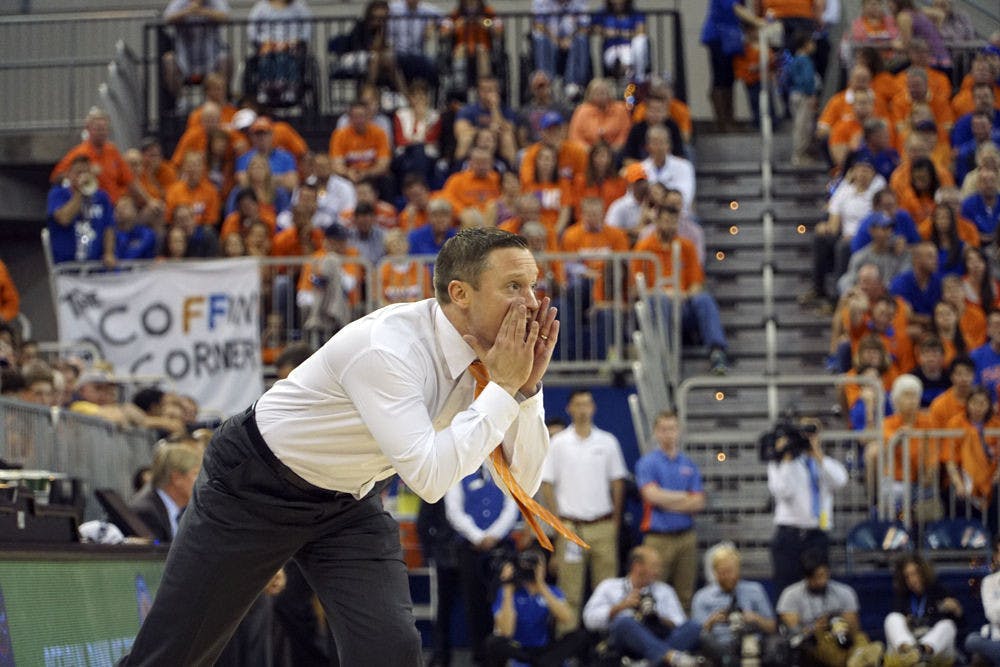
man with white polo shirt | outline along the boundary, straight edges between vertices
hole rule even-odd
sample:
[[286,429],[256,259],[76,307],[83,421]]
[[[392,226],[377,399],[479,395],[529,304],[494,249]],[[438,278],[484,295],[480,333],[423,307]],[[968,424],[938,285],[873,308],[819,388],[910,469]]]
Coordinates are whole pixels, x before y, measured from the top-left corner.
[[677,190],[682,193],[684,213],[691,213],[696,191],[695,171],[691,162],[683,158],[671,155],[670,135],[666,128],[661,126],[649,128],[646,138],[646,149],[649,156],[641,163],[651,183],[658,182],[662,184],[669,190]]
[[575,390],[569,395],[566,410],[572,421],[572,425],[552,437],[542,474],[542,491],[545,504],[592,547],[588,552],[562,539],[557,542],[554,561],[558,570],[558,581],[576,618],[579,614],[584,598],[584,582],[589,568],[591,582],[596,583],[618,575],[618,534],[624,501],[624,480],[628,473],[617,438],[612,434],[594,426],[595,402],[589,390]]

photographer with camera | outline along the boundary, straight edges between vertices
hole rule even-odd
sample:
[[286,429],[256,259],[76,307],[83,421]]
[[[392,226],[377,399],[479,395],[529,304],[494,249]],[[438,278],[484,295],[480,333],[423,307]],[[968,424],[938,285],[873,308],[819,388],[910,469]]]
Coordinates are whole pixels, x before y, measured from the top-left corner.
[[693,621],[688,621],[673,588],[660,580],[662,565],[658,552],[646,545],[635,547],[628,556],[628,576],[603,580],[594,591],[583,612],[584,624],[589,631],[608,631],[609,646],[630,656],[644,658],[652,664],[666,664],[684,667],[692,667],[701,663],[689,653],[697,647],[701,626]]
[[712,547],[706,555],[708,585],[696,592],[693,602],[692,619],[701,625],[701,651],[721,667],[740,665],[742,657],[761,656],[762,665],[784,666],[790,662],[783,651],[784,641],[777,633],[777,621],[771,604],[761,583],[740,579],[740,554],[731,542],[723,542]]
[[768,488],[774,499],[774,522],[777,528],[771,545],[774,590],[777,597],[787,586],[802,578],[801,556],[808,550],[817,550],[826,558],[829,548],[828,532],[832,527],[833,491],[845,486],[849,475],[841,463],[823,453],[819,437],[820,420],[812,418],[802,418],[797,423],[787,418],[778,422],[772,430],[761,437],[761,459],[767,462]]
[[575,630],[554,641],[552,631],[555,624],[563,626],[573,620],[574,613],[560,589],[545,582],[546,564],[542,553],[533,549],[524,552],[514,560],[503,563],[500,572],[500,588],[493,604],[494,622],[494,634],[486,640],[485,667],[504,667],[509,659],[543,667],[554,667],[562,665],[564,660],[577,656],[582,658],[588,647],[589,639],[583,630]]
[[778,599],[777,610],[781,622],[790,634],[789,642],[795,654],[789,664],[802,665],[817,665],[821,667],[875,667],[880,664],[884,646],[878,642],[871,642],[861,629],[857,593],[848,585],[831,579],[828,561],[825,554],[811,549],[803,554],[801,564],[805,574],[803,579],[786,588]]

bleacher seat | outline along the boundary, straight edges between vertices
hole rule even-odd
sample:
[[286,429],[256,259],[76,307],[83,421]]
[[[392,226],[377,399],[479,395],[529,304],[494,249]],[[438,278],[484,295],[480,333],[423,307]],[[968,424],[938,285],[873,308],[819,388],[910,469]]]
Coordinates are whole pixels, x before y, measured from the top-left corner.
[[852,573],[856,560],[862,560],[870,562],[887,562],[891,555],[902,552],[911,550],[913,545],[909,533],[900,521],[866,520],[853,527],[847,535],[845,547],[846,553],[846,567],[848,574]]
[[990,533],[978,519],[954,518],[956,519],[944,519],[927,524],[924,530],[923,541],[923,546],[927,549],[934,551],[951,550],[971,550],[975,551],[988,549],[991,539]]

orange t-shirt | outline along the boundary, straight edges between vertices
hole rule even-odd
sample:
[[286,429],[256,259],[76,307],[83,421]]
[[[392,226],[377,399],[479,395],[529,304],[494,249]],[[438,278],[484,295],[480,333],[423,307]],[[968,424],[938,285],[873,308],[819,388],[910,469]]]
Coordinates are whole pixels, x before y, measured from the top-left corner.
[[[561,242],[562,250],[568,252],[588,251],[584,254],[598,254],[602,255],[618,252],[627,252],[629,248],[629,242],[625,233],[619,229],[604,224],[599,231],[588,230],[582,222],[570,226],[565,230]],[[595,301],[605,301],[613,296],[612,290],[604,285],[613,277],[610,272],[606,273],[606,262],[602,259],[584,259],[583,263],[590,269],[604,274],[604,280],[594,280],[593,297]],[[628,279],[623,277],[623,282]]]
[[186,205],[190,207],[197,224],[215,226],[219,222],[221,210],[221,203],[219,193],[215,186],[204,177],[195,188],[191,189],[185,181],[180,180],[168,189],[166,200],[166,220],[172,223],[174,210],[180,205]]
[[329,144],[329,155],[333,158],[342,158],[349,168],[362,169],[369,169],[380,159],[387,159],[391,157],[389,147],[388,138],[383,130],[373,123],[368,123],[364,133],[359,134],[350,125],[333,131]]
[[284,121],[275,121],[273,124],[273,143],[274,147],[281,148],[289,152],[295,157],[298,162],[309,150],[308,145],[302,136],[288,123]]
[[[872,88],[875,92],[877,100],[877,105],[879,102],[887,113],[892,99],[898,91],[893,75],[886,71],[882,71],[875,75],[872,80]],[[880,107],[876,106],[876,109]]]
[[987,322],[985,314],[981,306],[967,301],[959,321],[959,327],[964,336],[969,350],[973,350],[985,344],[987,340]]
[[931,418],[935,428],[946,428],[950,420],[957,415],[964,414],[966,405],[964,400],[957,398],[954,388],[949,388],[933,400],[928,408],[928,412]]
[[[298,234],[298,229],[293,226],[277,233],[273,239],[271,253],[272,256],[302,256],[308,254],[317,252],[316,250],[308,251],[304,250]],[[322,249],[323,245],[324,235],[322,230],[314,227],[310,231],[310,237],[314,248]]]
[[[854,118],[852,102],[848,101],[848,90],[842,90],[831,97],[821,112],[817,120],[817,124],[833,128],[840,121],[846,118]],[[873,111],[873,115],[880,118],[889,119],[890,115],[889,102],[882,99],[876,90]]]
[[19,312],[20,296],[5,264],[0,260],[0,321],[8,322],[13,320]]
[[763,8],[764,12],[773,11],[775,17],[779,19],[788,18],[802,18],[817,19],[814,7],[813,0],[763,0]]
[[611,102],[605,110],[600,109],[592,103],[586,102],[577,108],[572,117],[569,128],[569,139],[590,148],[602,139],[616,149],[624,145],[632,124],[625,102]]
[[[926,68],[928,85],[932,98],[936,98],[946,104],[951,99],[952,93],[952,88],[951,83],[947,76],[941,72],[932,68]],[[903,93],[906,91],[907,70],[904,70],[893,76],[893,83],[895,87],[896,94]]]
[[481,212],[485,213],[488,203],[500,197],[500,178],[498,173],[494,171],[489,172],[485,178],[478,178],[470,171],[461,171],[449,177],[445,183],[441,193],[452,205],[456,216],[469,207],[477,208]]
[[534,194],[540,203],[539,221],[549,230],[556,230],[561,210],[566,206],[573,207],[578,203],[572,181],[560,178],[558,183],[530,183],[525,185],[524,190],[525,194]]
[[[930,98],[927,102],[936,124],[939,137],[939,140],[947,141],[947,133],[954,120],[947,96],[940,96],[931,91]],[[890,107],[890,114],[896,130],[901,134],[908,124],[914,103],[906,89],[893,97]]]
[[[909,468],[910,472],[909,477],[911,482],[919,481],[921,450],[925,448],[923,435],[915,435],[910,437]],[[945,460],[942,457],[943,449],[938,438],[931,438],[926,443],[926,450],[923,457],[923,470],[932,470]],[[883,420],[883,433],[886,447],[894,434],[901,429],[903,423],[900,414],[895,414]],[[903,481],[904,477],[903,458],[903,443],[898,443],[893,450],[893,476],[896,481]],[[925,410],[917,413],[912,429],[931,429],[935,427],[929,414]]]
[[[963,408],[962,413],[956,415],[948,422],[947,427],[964,429],[964,435],[955,442],[951,458],[972,481],[974,495],[979,498],[990,499],[992,495],[998,460],[1000,456],[1000,439],[996,436],[986,436],[981,439],[978,431],[968,420]],[[984,429],[1000,429],[1000,416],[994,416],[984,424]],[[990,449],[992,457],[987,456],[984,446]]]
[[[563,141],[557,151],[557,172],[559,178],[572,180],[578,175],[585,175],[587,168],[588,152],[586,147],[569,141]],[[542,144],[538,142],[529,146],[522,157],[519,173],[522,185],[526,187],[535,180],[535,161]]]
[[144,171],[138,175],[141,186],[148,196],[161,200],[165,200],[167,190],[177,181],[177,175],[175,170],[168,162],[164,160],[159,165],[154,174],[150,174]]
[[[344,260],[341,268],[343,273],[355,279],[355,286],[347,294],[347,299],[351,306],[356,306],[360,301],[360,289],[364,279],[364,268],[359,264],[347,261],[350,257],[359,257],[359,251],[353,247],[347,247],[340,257]],[[307,292],[317,290],[312,281],[313,275],[321,260],[328,255],[327,251],[321,248],[310,255],[313,261],[305,262],[300,273],[296,289],[300,292]]]
[[[179,140],[171,159],[171,165],[176,169],[180,170],[185,155],[190,152],[206,154],[208,147],[208,134],[202,126],[197,126],[186,130]],[[246,143],[242,135],[236,131],[229,131],[230,145],[224,157],[228,162],[235,162],[236,157]]]
[[[468,51],[473,51],[479,46],[489,49],[492,42],[492,33],[477,20],[468,18],[455,11],[448,17],[454,27],[455,45],[463,45]],[[484,18],[497,21],[495,12],[490,6],[484,6],[481,13]]]
[[[235,233],[244,234],[249,228],[249,224],[245,225],[239,211],[234,211],[225,217],[221,227],[219,236],[221,240],[231,233]],[[273,238],[276,233],[276,219],[273,214],[262,210],[260,213],[260,221],[266,224],[270,231],[270,237]]]
[[579,204],[583,199],[591,197],[598,197],[602,199],[606,210],[610,207],[611,203],[625,195],[627,191],[627,184],[624,178],[616,175],[607,178],[599,184],[587,185],[585,176],[577,177],[574,182],[575,202],[575,219],[582,219],[582,212]]
[[381,289],[380,298],[383,305],[394,303],[418,301],[433,296],[433,290],[430,271],[427,266],[420,262],[412,261],[386,261],[379,267],[379,278]]
[[[637,241],[633,249],[636,252],[651,252],[657,255],[660,261],[660,271],[658,275],[651,262],[644,260],[632,260],[630,271],[633,277],[641,271],[644,275],[648,287],[652,287],[656,279],[672,277],[674,272],[671,247],[660,238],[659,234],[654,233]],[[693,284],[703,284],[705,279],[703,269],[698,259],[698,253],[693,243],[689,240],[678,236],[676,239],[680,245],[681,272],[680,277],[680,285],[682,290],[689,290]]]
[[398,228],[404,231],[409,231],[420,227],[428,222],[428,211],[425,209],[418,210],[414,207],[406,206],[400,213],[398,217]]
[[[975,224],[960,216],[955,217],[956,232],[959,238],[968,245],[975,247],[980,247],[980,241],[979,232]],[[924,217],[917,226],[917,230],[920,236],[925,240],[931,240],[932,224],[931,217]]]
[[[842,385],[843,396],[848,410],[853,406],[860,397],[862,386],[861,384],[850,383]],[[882,385],[887,394],[891,389],[892,384],[899,373],[894,367],[890,366],[880,377]],[[852,368],[844,375],[853,376],[857,376],[857,371]]]
[[118,198],[127,190],[134,180],[134,175],[115,145],[111,142],[106,142],[99,151],[90,141],[84,141],[68,151],[60,160],[51,172],[50,181],[55,182],[63,177],[68,170],[72,162],[80,155],[86,156],[90,161],[100,188],[105,191],[113,202],[117,202]]

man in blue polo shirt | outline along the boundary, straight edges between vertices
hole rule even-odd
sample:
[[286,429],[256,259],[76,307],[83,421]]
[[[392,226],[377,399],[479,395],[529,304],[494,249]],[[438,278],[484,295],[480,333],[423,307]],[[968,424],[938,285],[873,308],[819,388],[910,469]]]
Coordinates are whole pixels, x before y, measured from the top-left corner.
[[411,254],[415,255],[424,254],[437,254],[445,242],[455,234],[453,211],[451,204],[445,198],[432,199],[428,206],[428,223],[409,231],[408,240]]
[[961,215],[975,224],[980,233],[980,239],[985,244],[994,239],[1000,219],[1000,195],[997,190],[1000,183],[997,169],[984,165],[978,169],[977,187],[976,191],[962,201]]
[[252,123],[249,129],[249,135],[252,149],[237,158],[235,165],[236,177],[239,184],[245,188],[248,184],[247,169],[252,158],[259,153],[267,157],[274,183],[290,191],[294,191],[298,184],[298,176],[296,158],[286,150],[274,146],[273,133],[274,125],[268,118],[261,116]]
[[71,261],[103,261],[107,267],[114,265],[116,237],[112,203],[108,195],[98,188],[88,157],[80,156],[72,161],[63,183],[53,186],[48,195],[47,208],[47,219],[52,256],[55,263]]
[[673,412],[663,411],[655,418],[653,436],[659,448],[643,456],[636,464],[635,477],[645,507],[641,528],[644,534],[643,544],[657,550],[663,565],[663,580],[674,588],[685,610],[689,610],[697,576],[697,548],[693,515],[705,509],[705,499],[700,472],[692,460],[679,451],[680,431],[678,419]]
[[922,242],[911,248],[911,259],[912,269],[899,274],[890,284],[890,293],[894,296],[901,296],[911,307],[914,315],[913,319],[929,326],[935,305],[941,300],[941,278],[938,272],[938,250],[931,242]]

